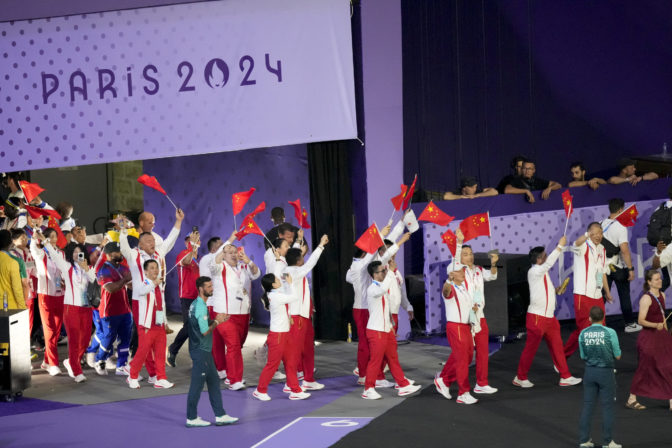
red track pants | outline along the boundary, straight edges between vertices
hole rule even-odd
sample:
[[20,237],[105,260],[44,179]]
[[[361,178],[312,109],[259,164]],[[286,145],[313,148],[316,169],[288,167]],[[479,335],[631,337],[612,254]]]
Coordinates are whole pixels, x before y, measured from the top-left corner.
[[143,364],[146,364],[149,359],[156,361],[155,366],[157,380],[167,379],[165,369],[166,347],[167,339],[164,326],[154,326],[150,329],[138,326],[138,348],[133,359],[130,363],[130,378],[137,379]]
[[52,296],[44,294],[38,294],[40,316],[42,321],[45,344],[44,361],[51,366],[59,366],[59,360],[57,346],[58,340],[60,336],[64,310],[64,296]]
[[312,320],[298,315],[291,315],[294,324],[290,326],[290,338],[292,341],[290,349],[295,351],[294,355],[297,361],[296,370],[304,372],[304,380],[308,382],[314,382],[314,329]]
[[288,361],[288,356],[290,356],[290,336],[289,332],[274,332],[270,331],[266,341],[268,348],[268,357],[267,362],[261,373],[257,390],[261,393],[266,393],[268,389],[268,385],[282,360],[285,365],[285,369],[287,372],[287,384],[293,392],[302,392],[295,372],[291,373],[287,367]]
[[489,329],[485,318],[483,316],[480,320],[481,331],[474,335],[474,339],[476,355],[476,379],[477,385],[482,386],[488,385],[489,342]]
[[89,344],[91,338],[92,316],[93,308],[70,305],[64,305],[63,319],[68,337],[68,356],[70,365],[74,375],[76,376],[82,373],[80,361]]
[[217,326],[213,335],[213,355],[217,370],[226,370],[228,378],[231,384],[242,381],[243,372],[244,368],[242,354],[242,342],[246,336],[246,330],[249,325],[249,314],[243,315],[230,315],[229,320]]
[[469,374],[469,364],[473,356],[474,342],[471,333],[471,326],[467,324],[447,322],[446,327],[447,338],[451,348],[451,353],[444,366],[440,375],[446,386],[450,386],[453,382],[457,381],[459,391],[459,395],[470,391]]
[[574,304],[575,320],[577,328],[573,331],[564,347],[564,353],[565,357],[570,357],[578,348],[578,339],[581,331],[591,325],[589,314],[592,307],[596,306],[601,308],[604,313],[605,311],[604,300],[601,297],[596,299],[590,298],[584,295],[574,294]]
[[[140,343],[140,334],[146,328],[138,325],[139,319],[139,300],[132,300],[132,313],[133,319],[136,329],[138,336],[138,350]],[[147,372],[150,377],[153,377],[157,375],[157,369],[155,359],[152,351],[149,351],[145,359],[143,359]],[[137,357],[137,350],[135,355]]]
[[527,338],[526,343],[520,358],[517,375],[520,380],[524,380],[528,379],[528,373],[535,355],[542,339],[546,340],[554,365],[558,368],[561,378],[567,378],[571,376],[564,356],[559,323],[555,317],[549,318],[534,314],[528,313],[526,318]]
[[384,332],[366,329],[366,333],[370,350],[370,357],[366,372],[365,390],[374,386],[378,375],[382,370],[383,364],[383,360],[386,359],[389,365],[391,373],[395,381],[400,387],[404,387],[409,384],[399,363],[397,349],[396,335],[394,331]]

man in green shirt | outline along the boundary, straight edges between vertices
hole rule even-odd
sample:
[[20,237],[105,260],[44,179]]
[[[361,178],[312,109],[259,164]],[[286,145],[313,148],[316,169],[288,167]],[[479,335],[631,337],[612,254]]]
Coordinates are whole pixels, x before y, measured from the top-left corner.
[[189,333],[189,350],[193,365],[187,403],[187,427],[198,427],[209,426],[211,423],[200,418],[197,414],[197,407],[204,384],[207,383],[209,397],[216,419],[215,424],[218,426],[231,424],[237,422],[238,418],[227,415],[223,407],[220,389],[220,381],[214,363],[212,355],[212,332],[215,327],[229,318],[227,314],[217,314],[214,320],[209,319],[209,314],[206,304],[207,298],[213,296],[213,287],[210,277],[199,277],[196,282],[199,295],[192,303],[189,309],[188,329]]
[[612,431],[614,416],[615,384],[614,366],[615,360],[621,358],[621,352],[617,336],[614,330],[603,325],[604,311],[599,307],[595,306],[590,309],[590,320],[592,325],[582,330],[579,336],[580,357],[585,360],[586,366],[583,379],[584,389],[584,404],[580,421],[580,447],[590,448],[595,446],[590,437],[590,430],[592,415],[596,400],[599,395],[603,413],[603,447],[614,448],[622,448],[612,438]]

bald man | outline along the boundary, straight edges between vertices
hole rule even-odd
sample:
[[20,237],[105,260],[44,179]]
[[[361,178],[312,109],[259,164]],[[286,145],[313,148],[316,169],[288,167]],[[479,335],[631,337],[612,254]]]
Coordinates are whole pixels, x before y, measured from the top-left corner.
[[154,236],[155,248],[156,250],[160,251],[164,243],[164,239],[160,235],[153,231],[155,224],[155,217],[152,213],[147,211],[143,211],[138,218],[138,225],[140,234],[146,232],[150,233]]

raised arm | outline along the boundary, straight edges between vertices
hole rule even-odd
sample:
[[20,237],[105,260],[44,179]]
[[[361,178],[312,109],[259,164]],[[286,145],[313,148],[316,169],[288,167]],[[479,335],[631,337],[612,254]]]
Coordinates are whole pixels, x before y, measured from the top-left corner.
[[133,257],[131,248],[128,242],[128,232],[125,226],[121,224],[121,229],[119,233],[119,240],[120,250],[122,255],[126,260],[130,262]]
[[294,274],[294,279],[307,276],[310,271],[314,268],[322,253],[324,249],[324,246],[329,242],[327,235],[322,235],[319,246],[312,252],[310,257],[304,264],[304,265],[297,268]]
[[64,278],[66,277],[69,270],[71,266],[65,259],[64,255],[55,249],[53,247],[48,241],[45,241],[44,246],[45,252],[48,257],[56,266],[61,272]]

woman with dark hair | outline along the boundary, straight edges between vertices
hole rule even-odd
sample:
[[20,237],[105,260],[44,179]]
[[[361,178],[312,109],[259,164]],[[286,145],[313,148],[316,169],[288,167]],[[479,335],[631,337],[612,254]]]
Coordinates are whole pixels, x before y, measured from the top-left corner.
[[59,221],[59,225],[62,231],[71,231],[75,227],[76,223],[72,216],[74,208],[72,204],[64,201],[57,204],[56,210],[62,218]]
[[643,328],[638,337],[637,345],[639,364],[633,377],[629,397],[625,407],[636,410],[647,409],[637,401],[637,395],[655,399],[668,400],[672,412],[672,336],[668,331],[667,323],[665,317],[665,296],[661,289],[662,285],[662,277],[658,270],[650,269],[645,272],[644,293],[640,300],[638,322]]
[[[281,361],[286,365],[288,356],[293,352],[288,348],[289,339],[290,323],[289,304],[299,299],[292,286],[292,278],[287,273],[283,280],[273,274],[265,274],[260,281],[264,292],[262,299],[265,308],[269,310],[271,315],[270,324],[270,330],[267,338],[268,354],[268,360],[260,376],[257,388],[253,393],[253,397],[262,401],[270,401],[271,397],[267,394],[268,386]],[[296,370],[286,369],[287,375],[287,385],[291,390],[289,400],[301,400],[309,397],[311,393],[303,392],[299,385]]]
[[[30,251],[35,261],[38,282],[37,287],[40,315],[42,321],[45,343],[44,361],[41,367],[53,376],[61,374],[57,348],[57,344],[61,331],[64,308],[64,288],[62,276],[60,271],[51,258],[47,257],[43,246],[48,241],[54,253],[59,252],[56,248],[58,236],[54,229],[48,228],[42,233],[36,228],[30,243]],[[38,247],[38,238],[42,244]]]
[[[68,336],[68,357],[63,363],[70,377],[74,378],[75,382],[79,383],[86,380],[81,368],[81,360],[90,341],[92,321],[92,309],[89,304],[87,293],[88,285],[96,281],[95,270],[89,267],[86,256],[86,249],[82,244],[71,243],[66,246],[63,252],[56,250],[49,241],[44,241],[44,250],[49,260],[55,264],[64,279],[65,287],[63,318]],[[39,233],[36,238],[41,238]]]

